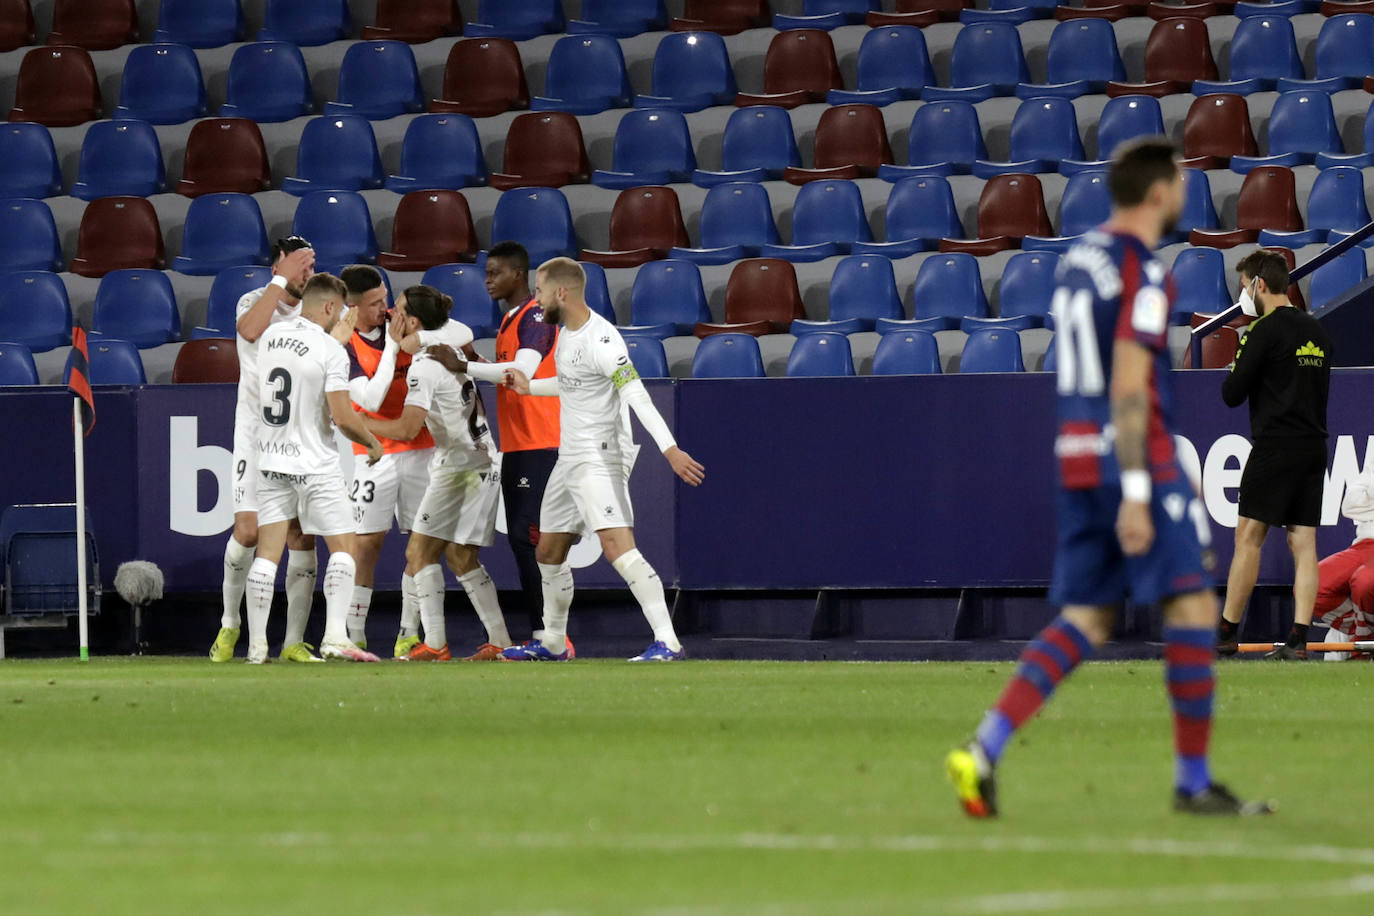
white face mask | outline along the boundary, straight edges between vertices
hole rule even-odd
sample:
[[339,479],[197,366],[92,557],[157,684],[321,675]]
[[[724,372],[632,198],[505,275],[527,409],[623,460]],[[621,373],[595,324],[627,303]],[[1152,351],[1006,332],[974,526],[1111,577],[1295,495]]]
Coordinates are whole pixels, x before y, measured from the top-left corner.
[[1247,287],[1242,289],[1239,299],[1237,303],[1245,315],[1251,317],[1259,317],[1259,313],[1257,304],[1254,299],[1251,291],[1256,284],[1254,281]]

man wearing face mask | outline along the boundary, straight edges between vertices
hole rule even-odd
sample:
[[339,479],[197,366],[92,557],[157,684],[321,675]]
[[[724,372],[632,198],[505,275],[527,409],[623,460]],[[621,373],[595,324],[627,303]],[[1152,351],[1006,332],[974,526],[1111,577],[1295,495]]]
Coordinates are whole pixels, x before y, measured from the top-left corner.
[[1318,586],[1318,563],[1315,540],[1321,512],[1326,464],[1326,415],[1330,374],[1331,341],[1319,321],[1290,304],[1286,294],[1290,282],[1286,261],[1277,254],[1257,249],[1237,263],[1242,289],[1240,304],[1245,313],[1257,318],[1243,335],[1237,357],[1221,389],[1225,403],[1233,408],[1248,400],[1253,446],[1240,483],[1239,515],[1222,619],[1218,624],[1217,649],[1222,656],[1236,653],[1239,626],[1257,578],[1262,545],[1271,525],[1285,528],[1295,564],[1293,627],[1284,645],[1265,656],[1274,659],[1306,659],[1307,630],[1311,622]]

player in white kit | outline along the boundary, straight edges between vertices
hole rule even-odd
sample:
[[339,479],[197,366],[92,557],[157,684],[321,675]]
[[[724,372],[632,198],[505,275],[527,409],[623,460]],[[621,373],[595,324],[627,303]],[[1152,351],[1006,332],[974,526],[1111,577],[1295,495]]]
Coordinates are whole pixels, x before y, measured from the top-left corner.
[[341,344],[330,335],[344,310],[347,292],[341,280],[325,273],[312,276],[302,291],[299,316],[269,326],[259,340],[258,362],[261,421],[256,434],[258,517],[258,551],[248,576],[249,663],[263,663],[267,656],[267,627],[277,570],[291,520],[297,519],[303,533],[323,535],[330,551],[323,587],[326,605],[326,621],[321,656],[359,661],[378,661],[376,656],[361,650],[346,637],[346,614],[354,583],[354,521],[330,420],[346,437],[367,447],[367,460],[375,464],[383,455],[382,446],[351,407],[348,382],[349,362]]
[[[275,242],[272,282],[241,297],[236,307],[236,338],[240,369],[233,449],[233,479],[234,529],[225,547],[222,591],[223,605],[221,628],[208,654],[213,662],[231,660],[240,634],[242,604],[250,565],[258,539],[256,451],[254,441],[261,414],[258,393],[257,355],[259,338],[272,324],[299,316],[302,289],[314,270],[314,253],[306,239],[294,236]],[[314,538],[303,534],[294,523],[288,531],[289,558],[286,575],[287,613],[287,635],[282,658],[293,661],[310,661],[313,657],[303,642],[315,586],[317,567]]]
[[[405,657],[414,661],[449,661],[444,614],[445,583],[439,560],[447,549],[449,563],[487,631],[487,641],[469,660],[493,660],[511,643],[493,581],[478,561],[478,550],[493,543],[500,492],[500,462],[474,382],[464,374],[451,372],[425,351],[418,352],[409,366],[404,409],[398,419],[368,418],[369,430],[391,440],[411,441],[426,427],[434,440],[429,483],[413,521],[406,552],[407,565],[402,582],[403,624],[418,612],[425,641],[416,643]],[[453,300],[431,287],[420,285],[407,288],[396,306],[407,334],[441,331],[453,353],[472,341],[471,330],[448,319]]]
[[626,582],[654,631],[654,643],[631,661],[671,661],[685,657],[673,627],[659,576],[635,546],[627,467],[633,460],[622,420],[622,406],[631,408],[679,477],[693,487],[704,481],[704,467],[678,446],[640,380],[617,327],[588,308],[585,299],[585,275],[579,263],[567,258],[554,258],[537,270],[535,297],[547,321],[564,325],[555,347],[556,376],[531,382],[520,370],[508,370],[505,383],[518,393],[561,397],[561,435],[557,462],[550,476],[541,507],[536,558],[540,566],[544,598],[544,628],[529,644],[505,650],[506,660],[567,660],[566,624],[573,593],[573,576],[566,560],[571,546],[585,531],[596,531],[604,554]]

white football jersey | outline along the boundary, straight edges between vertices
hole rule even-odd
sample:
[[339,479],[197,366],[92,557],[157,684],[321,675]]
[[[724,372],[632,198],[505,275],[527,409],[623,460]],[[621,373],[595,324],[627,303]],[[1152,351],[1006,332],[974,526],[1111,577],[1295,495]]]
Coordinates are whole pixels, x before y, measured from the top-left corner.
[[489,467],[496,457],[496,450],[476,384],[466,374],[456,375],[422,352],[413,359],[407,373],[407,394],[404,406],[415,406],[427,410],[426,422],[435,442],[433,463],[456,470],[480,470]]
[[[235,330],[236,346],[240,367],[240,378],[237,395],[236,424],[256,424],[261,416],[258,385],[257,359],[260,341],[250,342]],[[266,286],[242,295],[237,304],[235,314],[235,325],[267,291]],[[270,319],[269,327],[273,324],[294,318],[300,314],[300,304],[289,305],[280,300]]]
[[315,322],[301,317],[273,324],[259,339],[258,364],[260,376],[257,392],[261,407],[256,437],[259,469],[294,474],[342,473],[325,393],[336,391],[348,392],[349,361],[344,348]]
[[632,461],[633,448],[627,411],[622,404],[618,390],[638,377],[618,328],[593,311],[587,322],[575,331],[565,327],[560,332],[555,350],[555,358],[560,400],[560,457],[599,457],[620,462]]

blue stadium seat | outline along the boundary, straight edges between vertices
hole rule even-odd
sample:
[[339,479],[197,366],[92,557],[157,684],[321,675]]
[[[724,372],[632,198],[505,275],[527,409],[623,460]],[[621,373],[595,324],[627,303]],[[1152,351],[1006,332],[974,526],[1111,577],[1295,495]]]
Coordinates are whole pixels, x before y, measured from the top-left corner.
[[714,106],[731,104],[738,91],[729,55],[723,38],[715,32],[672,32],[661,39],[655,52],[652,71],[652,94],[637,96],[634,107],[645,108],[674,108],[688,113]]
[[1214,230],[1219,228],[1219,220],[1211,194],[1210,182],[1205,171],[1201,169],[1184,168],[1185,184],[1184,188],[1185,196],[1184,208],[1174,232],[1165,238],[1162,243],[1167,244],[1187,241],[1190,233],[1193,229]]
[[1030,317],[1033,326],[1043,324],[1050,311],[1050,305],[1056,285],[1055,274],[1059,255],[1049,251],[1025,251],[1013,255],[1004,266],[999,284],[998,303],[999,316],[1003,318]]
[[908,134],[908,166],[883,165],[879,167],[878,177],[891,181],[917,175],[969,173],[975,160],[986,160],[988,156],[976,108],[970,103],[959,101],[943,101],[920,106],[913,115]]
[[24,385],[38,385],[40,380],[30,348],[18,343],[0,342],[0,387]]
[[518,241],[526,247],[532,266],[556,256],[575,257],[580,249],[576,236],[571,213],[566,197],[556,188],[523,188],[504,192],[499,199],[493,212],[491,235],[493,239]]
[[124,66],[120,87],[119,104],[114,113],[115,119],[132,119],[146,121],[152,124],[176,124],[206,116],[208,111],[205,87],[195,52],[187,46],[175,44],[136,45],[130,52]]
[[1159,101],[1151,96],[1139,95],[1126,95],[1108,100],[1099,118],[1097,128],[1097,160],[1067,160],[1059,164],[1059,171],[1068,176],[1078,171],[1108,168],[1111,153],[1121,144],[1142,136],[1164,135],[1165,130]]
[[1280,94],[1275,101],[1268,120],[1268,138],[1269,156],[1233,156],[1230,161],[1231,170],[1243,174],[1261,166],[1294,166],[1313,163],[1318,153],[1343,154],[1342,144],[1329,95],[1318,91],[1291,91]]
[[1188,326],[1194,313],[1216,314],[1231,306],[1233,298],[1227,282],[1227,277],[1222,250],[1213,248],[1189,247],[1179,252],[1175,258],[1171,271],[1177,289],[1170,318],[1171,324]]
[[158,27],[154,35],[154,42],[183,44],[195,48],[212,48],[243,41],[246,34],[246,24],[239,0],[161,0],[157,19]]
[[577,115],[596,114],[611,108],[629,107],[634,99],[628,77],[623,53],[616,39],[605,35],[569,35],[557,41],[548,57],[544,95],[531,99],[531,110],[558,110]]
[[975,162],[972,168],[974,176],[988,179],[994,175],[1015,173],[1032,174],[1057,171],[1062,160],[1084,160],[1084,152],[1077,126],[1076,112],[1072,100],[1054,97],[1029,98],[1020,104],[1013,118],[1010,130],[1010,162],[997,162],[981,159]]
[[360,194],[353,191],[313,191],[302,197],[295,211],[291,233],[309,239],[320,263],[376,263],[378,247],[368,206]]
[[1315,80],[1278,79],[1276,89],[1281,92],[1299,89],[1306,89],[1327,92],[1359,88],[1365,75],[1374,74],[1374,16],[1367,13],[1343,13],[1326,19],[1318,34],[1315,47]]
[[37,123],[15,122],[0,127],[0,161],[6,164],[0,171],[0,198],[30,198],[39,199],[62,195],[63,177],[53,141],[47,127]]
[[1104,19],[1084,18],[1059,22],[1050,36],[1047,54],[1047,84],[1020,83],[1015,94],[1022,99],[1047,96],[1072,98],[1091,93],[1103,93],[1109,81],[1125,81],[1126,75],[1112,23]]
[[650,185],[664,185],[688,181],[697,165],[691,136],[685,116],[679,111],[672,109],[644,109],[627,112],[620,120],[615,133],[611,170],[595,170],[592,175],[592,183],[604,188],[621,189]]
[[[77,563],[77,530],[75,505],[71,503],[7,506],[0,517],[0,574],[5,580],[3,613],[18,617],[58,613],[76,614],[80,605],[81,570]],[[84,513],[85,549],[85,580],[88,592],[87,609],[90,614],[99,614],[101,593],[98,548],[88,506]]]
[[621,38],[627,38],[649,31],[659,31],[668,28],[669,16],[663,0],[583,0],[579,19],[567,21],[567,31],[572,34],[606,34]]
[[659,338],[633,334],[624,334],[623,339],[632,363],[641,378],[667,378],[670,374],[665,352],[662,342]]
[[989,316],[989,307],[983,288],[977,259],[969,253],[937,253],[926,258],[918,269],[912,292],[913,302],[913,317],[917,319],[939,318],[944,328],[952,329],[958,326],[960,317],[968,316],[981,318]]
[[747,181],[757,182],[780,178],[787,167],[800,167],[801,161],[788,110],[775,106],[752,106],[735,110],[727,121],[722,140],[722,171],[695,170],[692,180],[695,185],[708,188],[728,182]]
[[1051,337],[1047,347],[1043,359],[1040,371],[1053,373],[1057,373],[1057,334]]
[[799,29],[814,29],[831,30],[843,26],[863,23],[868,11],[881,11],[881,4],[876,0],[804,0],[802,15],[774,14],[772,27],[778,30]]
[[52,213],[47,204],[40,200],[13,199],[0,202],[0,270],[41,270],[62,271],[64,264],[57,228]]
[[638,334],[659,337],[691,334],[697,322],[711,322],[712,316],[706,300],[699,269],[693,262],[677,259],[649,261],[640,267],[635,277],[631,293],[631,324]]
[[779,243],[779,238],[768,193],[762,185],[745,182],[737,182],[714,186],[709,190],[701,206],[699,248],[672,248],[668,257],[690,260],[698,264],[716,265],[756,256],[763,245]]
[[827,92],[827,103],[831,105],[862,103],[884,106],[903,99],[917,99],[926,86],[936,81],[923,32],[915,26],[899,25],[870,29],[863,38],[858,53],[857,91],[831,90]]
[[1312,311],[1318,311],[1338,296],[1367,278],[1366,260],[1364,251],[1357,246],[1316,269],[1311,276],[1309,297]]
[[263,28],[258,35],[258,41],[284,41],[300,46],[313,46],[350,38],[353,30],[347,0],[266,0]]
[[829,283],[829,322],[814,322],[819,330],[834,330],[840,333],[850,333],[873,330],[878,320],[905,318],[897,289],[891,260],[881,255],[856,254],[842,259],[836,266]]
[[236,329],[236,310],[239,299],[246,293],[262,288],[270,282],[271,271],[269,267],[253,265],[238,265],[221,270],[217,273],[210,289],[205,326],[220,331],[223,336],[233,337]]
[[1280,79],[1303,79],[1304,71],[1292,24],[1286,16],[1275,14],[1240,19],[1231,40],[1230,57],[1230,79],[1226,81],[1196,80],[1191,91],[1197,96],[1215,93],[1229,93],[1248,95],[1254,92],[1273,90]]
[[1011,23],[989,22],[966,25],[958,32],[951,50],[951,87],[926,86],[921,98],[931,101],[959,100],[976,103],[999,95],[1013,95],[1018,84],[1030,82],[1030,76],[1017,29]]
[[872,236],[859,187],[853,181],[812,181],[801,188],[792,207],[792,245],[766,244],[760,250],[760,257],[774,257],[796,262],[816,261],[839,254],[847,254],[854,242],[872,242]]
[[385,187],[402,195],[412,190],[453,189],[487,185],[488,172],[479,135],[471,117],[460,114],[424,114],[413,119],[408,126],[402,143],[400,173],[386,178]]
[[960,360],[959,373],[969,373],[1025,372],[1019,335],[1016,331],[1001,329],[984,329],[970,333],[964,345]]
[[475,338],[487,338],[495,336],[501,320],[499,304],[490,298],[486,290],[484,265],[455,263],[435,266],[427,270],[422,277],[421,282],[437,289],[451,297],[454,304],[450,314],[452,318],[468,325],[472,330]]
[[610,297],[609,286],[603,265],[588,261],[579,261],[585,276],[585,284],[584,297],[590,309],[613,324],[618,323]]
[[1365,118],[1363,128],[1363,152],[1342,154],[1318,153],[1315,158],[1315,164],[1320,170],[1336,166],[1346,165],[1358,168],[1366,168],[1374,165],[1374,103],[1371,103]]
[[849,340],[844,334],[831,332],[819,332],[798,337],[794,343],[787,362],[786,373],[787,377],[815,377],[854,376],[855,372]]
[[[92,334],[88,339],[88,380],[91,385],[110,385],[139,386],[147,383],[146,374],[137,343],[131,340]],[[72,368],[72,355],[70,353],[63,372],[63,384],[69,381]]]
[[720,333],[701,339],[693,358],[691,373],[692,378],[762,378],[766,376],[758,343],[752,335],[738,333]]
[[72,196],[88,201],[107,196],[130,196],[145,197],[168,190],[159,139],[151,124],[140,121],[124,120],[120,121],[99,121],[90,125],[82,143],[78,176],[71,192]]
[[368,119],[355,115],[331,115],[315,118],[307,123],[301,133],[298,147],[296,176],[283,179],[282,191],[298,196],[321,190],[337,190],[354,191],[381,187],[385,180],[375,136]]
[[280,122],[311,114],[314,110],[313,94],[305,61],[299,48],[289,42],[260,42],[236,48],[230,62],[226,93],[226,103],[219,109],[223,117],[239,117],[263,123]]
[[917,330],[897,330],[884,334],[875,349],[871,371],[873,375],[898,375],[941,374],[941,367],[937,342],[932,332]]
[[1233,13],[1239,20],[1259,16],[1280,16],[1290,18],[1295,15],[1318,12],[1322,4],[1320,0],[1270,0],[1242,0],[1235,5]]
[[1264,246],[1280,246],[1295,249],[1307,244],[1334,243],[1341,235],[1350,234],[1369,223],[1371,216],[1365,200],[1365,189],[1362,171],[1345,165],[1319,171],[1308,197],[1306,208],[1306,230],[1284,231],[1261,230],[1259,243]]
[[854,243],[852,249],[855,254],[866,253],[880,254],[892,258],[899,258],[935,248],[941,238],[964,238],[964,231],[948,180],[938,175],[902,179],[897,182],[890,193],[886,205],[886,242]]
[[268,265],[270,254],[264,222],[257,201],[250,195],[235,193],[217,193],[198,197],[192,200],[185,219],[181,256],[174,259],[172,269],[185,275],[212,276],[229,267],[251,264]]
[[93,332],[112,338],[127,340],[143,350],[180,339],[180,320],[177,304],[170,280],[163,271],[146,269],[121,269],[109,272],[101,280],[96,293],[92,323]]
[[72,312],[65,286],[57,274],[45,271],[13,271],[0,273],[0,340],[22,344],[33,351],[46,351],[69,343],[72,324]]
[[548,33],[558,33],[564,31],[565,21],[561,0],[526,0],[520,3],[513,3],[508,0],[481,0],[476,20],[466,23],[464,30],[465,37],[497,37],[520,41],[526,40]]
[[325,115],[353,114],[372,119],[386,119],[405,113],[424,112],[427,106],[414,55],[408,43],[392,40],[354,42],[345,53],[339,72],[338,101],[326,103],[324,110]]
[[1060,235],[1049,239],[1028,235],[1022,241],[1022,249],[1036,249],[1048,247],[1057,250],[1063,250],[1077,237],[1107,220],[1110,215],[1112,206],[1106,171],[1085,171],[1074,174],[1069,178],[1061,197],[1058,225]]

